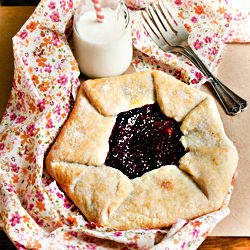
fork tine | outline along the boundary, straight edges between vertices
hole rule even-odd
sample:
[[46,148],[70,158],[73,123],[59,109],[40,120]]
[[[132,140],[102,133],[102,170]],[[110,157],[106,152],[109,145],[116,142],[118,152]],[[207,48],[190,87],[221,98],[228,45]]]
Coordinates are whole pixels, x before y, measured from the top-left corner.
[[174,20],[174,26],[172,27],[176,27],[179,31],[186,32],[187,32],[187,31],[182,22],[178,21],[180,20],[176,14],[176,13],[166,0],[159,0],[159,5],[160,3],[161,8],[165,15],[164,9],[168,11],[171,16],[170,19],[173,20]]
[[[166,32],[163,26],[162,25],[162,24],[153,8],[152,8],[151,4],[148,8],[149,11],[152,17],[152,19],[155,23],[159,31],[163,37],[166,36]],[[155,4],[154,7],[155,8],[156,8]]]
[[[163,5],[163,2],[160,0],[159,1],[159,5],[162,11],[169,23],[172,27],[172,28],[176,30],[177,26],[177,25],[173,18],[174,18],[168,9],[167,6],[168,5],[165,0]],[[171,16],[169,15],[171,14]]]
[[[179,41],[184,41],[188,39],[189,34],[185,27],[184,26],[175,13],[175,11],[170,7],[169,3],[165,0],[159,0],[159,4],[164,14],[167,15],[168,15],[168,17],[166,16],[167,20],[172,23],[170,23],[170,24],[175,31],[177,32],[177,36]],[[170,44],[173,42],[169,41]],[[164,1],[164,5],[163,6],[163,1]],[[165,8],[164,6],[165,4]]]
[[154,34],[148,24],[144,19],[143,17],[142,22],[144,27],[147,32],[154,42],[155,42],[160,48],[162,44],[161,42],[161,38],[159,38]]
[[[154,9],[158,16],[157,20],[159,21],[159,25],[158,26],[162,35],[166,41],[165,37],[166,38],[167,36],[170,40],[170,41],[174,38],[176,38],[176,34],[175,34],[170,26],[166,20],[166,19],[162,14],[158,7],[157,8],[156,4],[153,4]],[[161,28],[159,26],[160,24]]]
[[152,39],[159,47],[163,49],[163,50],[167,48],[168,46],[160,33],[151,20],[152,19],[148,16],[149,14],[147,12],[143,11],[141,12],[143,16],[142,20],[144,28],[145,28],[149,35]]
[[[149,31],[155,33],[154,37],[155,35],[157,38],[158,39],[162,39],[162,37],[160,33],[155,25],[152,21],[150,17],[150,13],[149,13],[146,8],[146,12],[142,12],[145,19],[144,21],[143,25],[145,22],[146,26],[151,30]],[[145,20],[148,21],[146,23]],[[152,37],[150,33],[148,32],[150,35]],[[147,24],[148,22],[148,26]]]
[[145,21],[146,20],[141,21],[143,22],[143,25],[145,29],[151,38],[158,46],[158,47],[162,48],[163,44],[162,40],[161,39],[157,39],[159,38],[153,33],[148,25]]

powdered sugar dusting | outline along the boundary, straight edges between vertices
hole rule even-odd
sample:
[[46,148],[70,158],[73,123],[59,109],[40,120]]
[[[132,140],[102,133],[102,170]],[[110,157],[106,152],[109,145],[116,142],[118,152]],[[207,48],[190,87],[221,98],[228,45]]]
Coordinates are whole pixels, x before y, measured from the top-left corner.
[[74,122],[72,122],[71,126],[68,126],[67,133],[66,131],[68,139],[73,143],[76,143],[80,140],[78,139],[83,137],[85,133],[84,132],[78,124]]
[[180,97],[182,97],[184,99],[189,99],[190,97],[191,96],[184,91],[179,91],[178,93]]
[[106,82],[102,84],[100,88],[102,90],[100,91],[106,92],[110,90],[110,81],[104,81]]
[[197,129],[201,130],[205,130],[205,128],[207,125],[205,121],[203,120],[201,121],[200,122],[197,126]]

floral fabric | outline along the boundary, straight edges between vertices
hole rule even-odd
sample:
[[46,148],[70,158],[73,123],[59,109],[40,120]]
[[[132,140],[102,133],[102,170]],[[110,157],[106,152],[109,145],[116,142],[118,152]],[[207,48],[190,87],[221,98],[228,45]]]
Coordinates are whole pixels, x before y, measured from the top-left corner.
[[[231,186],[222,208],[214,212],[191,221],[180,220],[169,230],[141,230],[115,231],[86,221],[79,211],[60,189],[55,182],[48,174],[44,165],[44,160],[48,149],[55,139],[68,116],[72,106],[80,83],[78,79],[79,73],[78,67],[67,41],[67,37],[70,33],[73,13],[78,4],[79,0],[42,0],[32,15],[13,39],[15,66],[13,85],[9,101],[0,128],[0,225],[18,249],[61,249],[77,250],[82,249],[118,249],[122,250],[137,249],[196,249],[215,225],[229,213],[228,204],[232,190]],[[188,82],[196,84],[203,77],[189,63],[176,56],[159,52],[143,31],[137,32],[140,24],[135,22],[139,16],[135,11],[133,17],[133,33],[135,49],[134,66],[139,70],[151,65],[160,65],[160,69],[165,69],[165,64],[172,67],[172,73]],[[208,43],[214,45],[223,37],[219,31],[217,36],[211,38],[211,34],[200,37],[192,35],[193,46],[206,55],[208,60],[217,64],[219,52],[208,53],[209,48],[214,51],[211,46],[203,49]],[[198,13],[193,12],[189,24],[191,29],[195,17],[199,20],[202,10],[193,4]],[[187,15],[186,6],[172,2],[181,10],[183,17]],[[145,40],[149,41],[150,49],[146,50],[143,46]]]

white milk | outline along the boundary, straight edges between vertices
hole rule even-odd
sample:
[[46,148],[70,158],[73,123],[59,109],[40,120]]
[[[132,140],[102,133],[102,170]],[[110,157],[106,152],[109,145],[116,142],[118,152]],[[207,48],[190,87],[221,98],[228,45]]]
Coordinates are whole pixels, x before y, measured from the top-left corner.
[[132,57],[132,46],[130,25],[126,26],[124,18],[120,18],[123,20],[118,20],[117,16],[117,12],[109,8],[103,8],[104,20],[103,24],[96,21],[96,14],[94,10],[86,11],[78,20],[74,26],[73,38],[75,55],[81,72],[92,78],[119,75],[125,72],[131,63]]

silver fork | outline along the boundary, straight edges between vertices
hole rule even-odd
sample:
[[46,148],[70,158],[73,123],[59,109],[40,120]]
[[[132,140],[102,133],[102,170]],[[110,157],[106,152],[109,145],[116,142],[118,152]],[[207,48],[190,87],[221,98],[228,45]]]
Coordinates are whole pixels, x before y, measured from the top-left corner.
[[214,76],[189,45],[188,42],[188,38],[189,34],[182,23],[179,22],[174,12],[166,1],[164,3],[160,0],[159,0],[159,4],[160,10],[155,4],[149,5],[146,11],[142,11],[143,19],[143,24],[146,30],[155,43],[163,50],[167,52],[176,52],[180,53],[186,57],[194,63],[196,67],[200,69],[208,78],[210,83],[226,111],[230,115],[235,115],[239,113],[244,110],[246,110],[248,106],[246,101],[240,97],[222,83],[219,79]]

